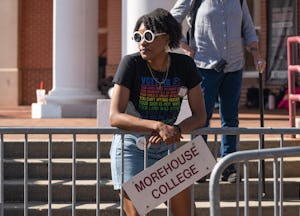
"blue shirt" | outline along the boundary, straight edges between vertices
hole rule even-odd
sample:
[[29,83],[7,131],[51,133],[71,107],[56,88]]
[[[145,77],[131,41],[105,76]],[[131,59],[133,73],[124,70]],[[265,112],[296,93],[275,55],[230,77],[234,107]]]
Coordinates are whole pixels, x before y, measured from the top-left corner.
[[[244,46],[252,42],[257,41],[257,38],[254,25],[247,5],[247,1],[243,0],[242,8],[239,0],[203,0],[201,5],[198,9],[195,24],[195,33],[194,35],[195,39],[194,43],[195,47],[195,62],[198,68],[210,69],[213,63],[222,59],[222,58],[228,62],[223,72],[233,72],[242,69],[244,65]],[[188,14],[191,7],[192,0],[178,0],[171,10],[171,14],[181,23]]]

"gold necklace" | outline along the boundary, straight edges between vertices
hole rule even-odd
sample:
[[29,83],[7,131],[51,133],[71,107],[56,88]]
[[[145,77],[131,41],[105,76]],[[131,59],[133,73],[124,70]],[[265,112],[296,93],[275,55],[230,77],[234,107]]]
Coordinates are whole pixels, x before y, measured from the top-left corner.
[[[153,72],[152,69],[148,63],[148,62],[146,63],[148,68],[150,72],[152,77],[156,83],[157,83],[159,87],[159,91],[161,92],[162,88],[162,84],[163,86],[168,76],[169,68],[169,59],[167,55],[167,70],[166,70],[164,78],[163,77],[162,81],[160,81],[155,77]],[[162,67],[161,71],[163,71],[163,65],[162,63]]]

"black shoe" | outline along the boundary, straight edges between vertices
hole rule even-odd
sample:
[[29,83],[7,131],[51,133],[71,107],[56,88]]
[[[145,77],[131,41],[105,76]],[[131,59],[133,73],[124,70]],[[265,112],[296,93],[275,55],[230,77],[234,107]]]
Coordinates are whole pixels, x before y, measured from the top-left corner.
[[228,168],[224,171],[222,176],[221,179],[222,181],[226,181],[230,183],[236,183],[237,179],[237,174],[235,169],[231,167]]
[[204,176],[198,180],[197,179],[197,183],[205,183],[206,181],[207,176]]

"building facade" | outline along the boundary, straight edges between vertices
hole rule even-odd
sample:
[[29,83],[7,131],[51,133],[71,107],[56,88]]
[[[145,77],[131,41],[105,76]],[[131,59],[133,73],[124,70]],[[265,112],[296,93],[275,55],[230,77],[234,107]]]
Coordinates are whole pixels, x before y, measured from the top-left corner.
[[[40,88],[42,82],[46,92],[52,91],[55,84],[54,61],[54,52],[55,38],[54,34],[55,16],[55,7],[57,0],[0,0],[0,26],[1,30],[0,39],[0,106],[30,105],[36,101],[36,89]],[[124,4],[129,4],[127,0],[97,0],[98,18],[98,37],[97,49],[99,64],[94,73],[96,73],[98,89],[101,89],[101,85],[105,85],[104,80],[114,75],[122,55],[122,30],[124,30]],[[272,1],[262,0],[247,0],[249,8],[259,35],[261,53],[267,58],[268,52],[268,33],[272,27],[272,23],[268,23],[268,10]],[[258,76],[253,73],[254,69],[252,59],[247,56],[245,70],[244,82],[241,99],[241,107],[245,104],[247,89],[253,86],[258,86]],[[267,75],[265,75],[265,87],[276,93],[281,89],[284,83],[271,83],[267,81]],[[296,0],[296,21],[294,25],[300,21],[299,10],[300,3]],[[60,1],[68,1],[70,5],[72,0],[59,0]],[[75,35],[70,35],[71,40]],[[77,18],[75,22],[81,22]],[[63,15],[59,18],[64,20]],[[170,0],[171,3],[176,0]],[[79,23],[75,23],[74,27]]]

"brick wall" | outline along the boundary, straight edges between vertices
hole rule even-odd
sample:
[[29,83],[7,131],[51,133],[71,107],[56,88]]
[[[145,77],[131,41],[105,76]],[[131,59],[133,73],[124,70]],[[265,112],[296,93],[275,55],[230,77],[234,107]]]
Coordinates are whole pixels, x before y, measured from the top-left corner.
[[[19,57],[20,83],[21,99],[20,103],[23,105],[35,102],[35,89],[39,87],[40,80],[43,80],[47,91],[51,90],[52,86],[52,22],[53,0],[20,0],[19,21]],[[106,77],[114,75],[121,58],[121,16],[122,4],[120,0],[99,0],[99,29],[101,33],[99,35],[99,56],[103,56],[107,58],[106,73]],[[266,59],[267,30],[266,14],[267,8],[267,0],[261,0],[261,16],[260,45],[260,50]],[[258,86],[258,79],[252,78],[243,79],[243,86],[240,105],[242,106],[245,104],[247,88],[254,86]],[[270,85],[266,83],[265,87],[270,89],[274,92],[277,93],[282,86]],[[298,23],[300,23],[300,3],[298,3]],[[300,79],[298,76],[298,84],[300,84]]]
[[100,30],[99,34],[99,38],[98,45],[99,45],[98,49],[99,57],[106,57],[107,51],[107,13],[107,0],[99,0],[99,22],[98,20],[99,26],[99,30]]
[[117,66],[118,65],[121,58],[121,29],[122,31],[121,24],[122,5],[120,0],[109,0],[108,3],[108,19],[107,17],[108,25],[108,29],[107,48],[108,46],[107,53],[107,61],[106,72],[106,76],[113,76],[115,73]]
[[[20,73],[20,105],[29,105],[36,101],[35,89],[39,88],[40,81],[44,81],[44,86],[47,92],[52,89],[52,54],[53,6],[53,0],[20,0],[19,15],[19,48],[18,65]],[[99,44],[98,51],[100,57],[107,57],[107,18],[108,20],[107,11],[107,0],[99,0]],[[115,14],[113,14],[112,19],[115,19]]]
[[20,74],[20,93],[21,99],[20,103],[23,105],[28,105],[36,101],[36,96],[35,91],[39,86],[41,80],[43,80],[47,91],[52,88],[52,15],[53,7],[52,0],[20,0],[19,17],[19,50],[18,63]]
[[[261,25],[259,39],[260,40],[259,44],[261,53],[266,60],[267,56],[267,0],[260,0],[261,15],[260,19]],[[259,83],[258,78],[247,78],[243,80],[242,95],[241,93],[240,105],[241,107],[245,106],[246,102],[246,99],[247,89],[251,87],[259,87]],[[263,76],[264,84],[264,88],[269,89],[272,93],[277,94],[285,87],[283,85],[273,84],[266,82],[266,78],[267,77]],[[298,17],[298,24],[300,20],[300,3],[299,0],[297,5]],[[299,86],[300,82],[300,78],[298,75],[297,83]],[[300,31],[300,26],[298,26],[298,36]]]

